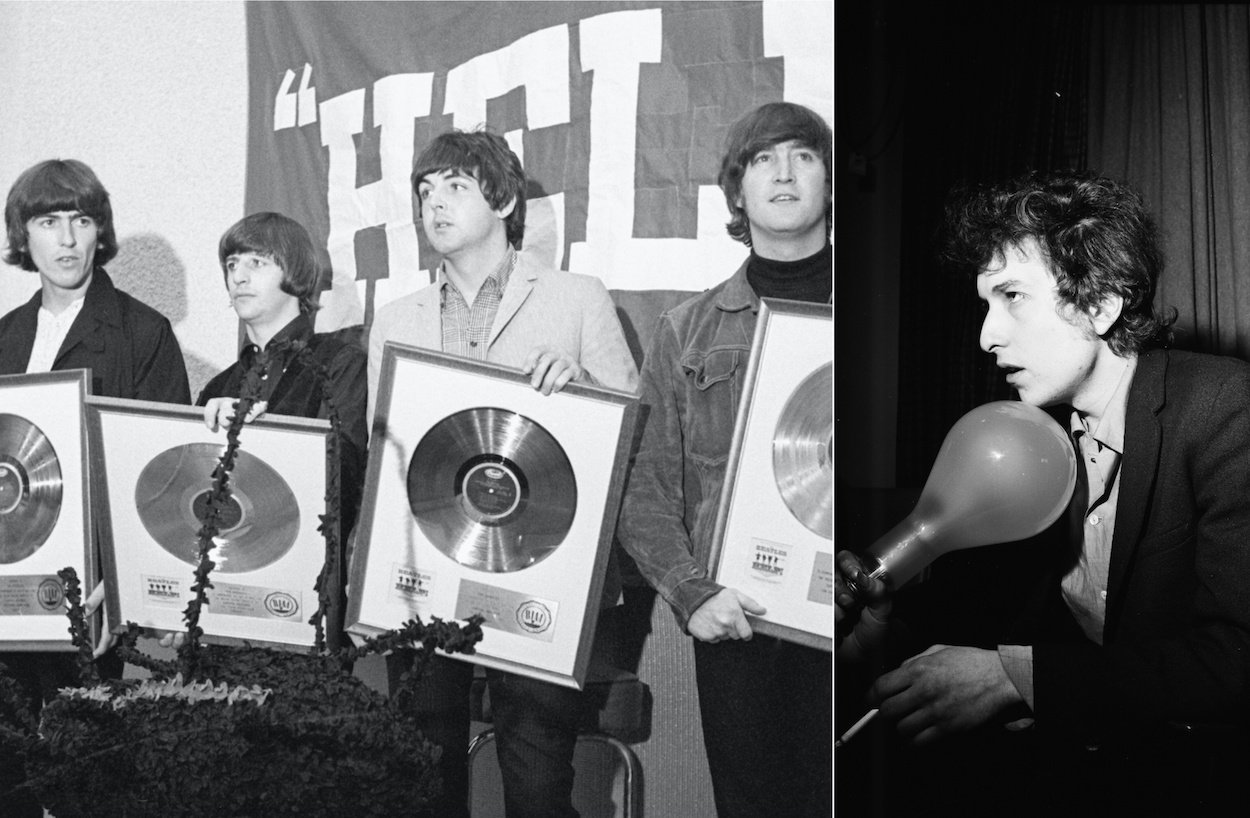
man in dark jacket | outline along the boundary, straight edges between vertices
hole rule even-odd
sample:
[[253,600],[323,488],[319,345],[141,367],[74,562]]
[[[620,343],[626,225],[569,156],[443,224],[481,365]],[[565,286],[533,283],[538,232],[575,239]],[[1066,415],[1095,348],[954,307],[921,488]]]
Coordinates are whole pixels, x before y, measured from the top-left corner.
[[[1050,408],[1069,430],[1077,457],[1077,487],[1067,516],[1036,540],[965,552],[934,564],[933,579],[896,595],[892,615],[918,637],[902,665],[875,680],[868,699],[910,746],[900,757],[916,763],[893,787],[916,798],[902,811],[956,809],[961,814],[1205,814],[1239,791],[1250,740],[1250,368],[1240,360],[1162,349],[1170,333],[1152,305],[1161,262],[1155,230],[1138,197],[1118,182],[1085,173],[1029,177],[954,198],[948,210],[949,258],[975,275],[977,292],[988,308],[979,339],[1025,403]],[[873,603],[839,651],[880,640],[887,605]],[[855,607],[842,580],[866,583],[849,553],[838,554],[837,617],[847,624]]]
[[[3,261],[39,275],[41,287],[28,302],[0,318],[0,375],[84,369],[91,370],[90,390],[94,395],[184,404],[190,404],[190,391],[182,352],[166,317],[115,287],[103,266],[115,256],[118,250],[108,193],[90,168],[78,160],[47,160],[28,169],[17,179],[6,198],[5,217],[8,244]],[[5,653],[0,658],[31,696],[36,709],[62,686],[76,683],[77,676],[72,653]],[[23,794],[8,802],[8,814],[42,816],[42,809]],[[121,665],[111,654],[102,658],[104,674],[120,676]]]
[[0,375],[88,368],[92,371],[91,392],[95,395],[188,404],[190,393],[183,356],[167,318],[115,287],[103,266],[118,253],[108,194],[91,169],[77,160],[46,160],[23,172],[9,192],[5,212],[8,246],[4,261],[40,275],[41,289],[28,302],[0,318]]
[[[214,431],[229,426],[248,371],[257,366],[265,367],[260,393],[247,421],[265,413],[323,419],[330,418],[331,404],[340,421],[339,456],[340,471],[339,566],[346,565],[344,548],[359,510],[367,454],[366,403],[368,358],[352,327],[342,332],[314,333],[314,318],[319,305],[319,273],[312,239],[302,225],[279,212],[252,213],[229,228],[220,239],[218,251],[226,291],[247,335],[236,362],[210,380],[196,402],[203,407],[206,425]],[[339,573],[331,579],[335,593],[326,634],[332,647],[339,643],[345,599]],[[307,347],[309,359],[299,355]]]

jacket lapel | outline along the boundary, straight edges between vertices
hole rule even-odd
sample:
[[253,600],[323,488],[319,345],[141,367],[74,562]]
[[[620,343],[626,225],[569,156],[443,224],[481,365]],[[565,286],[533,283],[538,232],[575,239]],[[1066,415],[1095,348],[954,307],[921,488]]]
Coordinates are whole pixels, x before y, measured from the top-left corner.
[[105,347],[106,334],[98,329],[103,324],[120,325],[119,309],[115,290],[107,274],[101,269],[96,269],[84,299],[82,310],[71,326],[56,356],[53,369],[73,350],[80,345],[94,355],[102,353]]
[[33,349],[33,344],[37,331],[38,311],[42,302],[41,291],[37,290],[30,300],[19,307],[4,339],[0,341],[0,374],[20,374],[25,372]]
[[1150,506],[1150,501],[1156,479],[1161,447],[1161,430],[1158,415],[1166,400],[1165,382],[1169,355],[1160,349],[1140,356],[1126,408],[1124,455],[1120,468],[1120,490],[1116,510],[1116,519],[1109,567],[1108,596],[1104,633],[1112,633],[1122,609],[1120,591],[1128,575]]
[[440,300],[442,288],[435,286],[419,291],[416,307],[408,316],[408,330],[404,335],[403,341],[422,348],[442,351],[442,334]]
[[519,255],[515,269],[510,277],[494,320],[488,342],[488,347],[492,345],[526,300],[533,288],[533,282],[537,276],[523,256]]

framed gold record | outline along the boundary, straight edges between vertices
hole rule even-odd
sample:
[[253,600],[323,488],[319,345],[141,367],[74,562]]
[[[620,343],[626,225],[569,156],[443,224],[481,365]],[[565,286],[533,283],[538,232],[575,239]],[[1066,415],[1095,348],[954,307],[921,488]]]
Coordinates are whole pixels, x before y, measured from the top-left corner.
[[[86,596],[98,578],[92,539],[91,474],[89,468],[84,404],[90,380],[87,369],[0,377],[0,650],[73,651],[66,616],[64,587],[56,572],[67,567],[74,567]],[[92,621],[93,639],[96,622]]]
[[388,342],[384,349],[363,501],[351,561],[346,627],[356,637],[373,636],[414,617],[459,620],[482,615],[484,636],[473,655],[453,654],[453,658],[508,670],[570,687],[583,686],[638,408],[635,395],[573,383],[547,397],[534,390],[519,370]]
[[714,530],[709,569],[715,581],[744,592],[768,609],[763,617],[749,617],[755,631],[831,651],[833,622],[832,452],[832,305],[762,298]]
[[[103,568],[112,623],[135,622],[152,633],[184,630],[183,613],[192,598],[195,568],[198,563],[198,536],[215,467],[226,444],[225,431],[208,431],[200,408],[148,402],[89,397],[87,410],[95,473]],[[325,542],[318,530],[328,483],[337,464],[328,456],[331,431],[329,421],[277,415],[263,415],[243,428],[236,462],[229,481],[231,500],[221,517],[213,551],[212,587],[200,623],[206,642],[228,644],[246,643],[304,650],[314,645],[315,631],[309,621],[319,606],[315,584],[324,562]]]

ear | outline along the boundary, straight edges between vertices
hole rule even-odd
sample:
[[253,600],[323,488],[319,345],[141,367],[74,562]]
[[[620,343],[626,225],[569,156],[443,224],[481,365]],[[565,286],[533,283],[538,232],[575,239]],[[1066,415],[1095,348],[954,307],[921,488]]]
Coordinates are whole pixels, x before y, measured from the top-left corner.
[[1122,296],[1117,294],[1106,294],[1099,303],[1089,309],[1089,314],[1093,328],[1100,337],[1104,336],[1114,325],[1122,313],[1124,302]]
[[517,201],[515,196],[508,201],[505,205],[495,211],[497,215],[500,219],[506,219],[513,211]]

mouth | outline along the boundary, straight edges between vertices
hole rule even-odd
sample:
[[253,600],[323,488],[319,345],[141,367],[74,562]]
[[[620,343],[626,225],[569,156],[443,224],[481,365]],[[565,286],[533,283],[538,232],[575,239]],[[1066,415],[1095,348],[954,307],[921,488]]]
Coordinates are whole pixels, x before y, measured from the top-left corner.
[[1010,384],[1015,385],[1015,382],[1024,371],[1023,367],[1011,365],[1006,365],[1000,364],[999,367],[1004,373],[1006,381]]
[[769,200],[774,203],[782,203],[795,202],[799,201],[798,197],[792,194],[786,193],[782,194],[778,194]]

